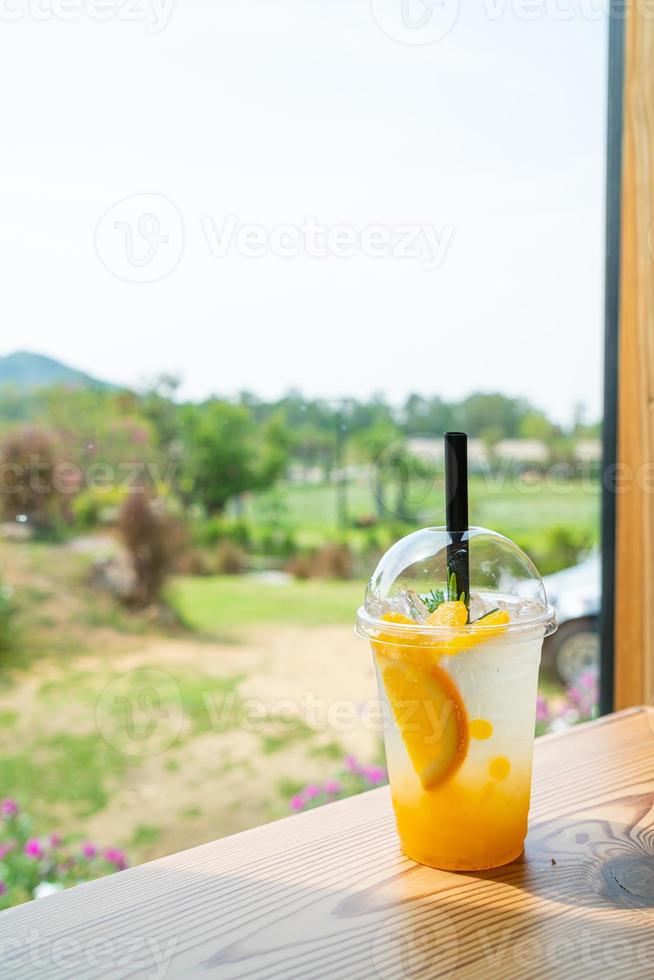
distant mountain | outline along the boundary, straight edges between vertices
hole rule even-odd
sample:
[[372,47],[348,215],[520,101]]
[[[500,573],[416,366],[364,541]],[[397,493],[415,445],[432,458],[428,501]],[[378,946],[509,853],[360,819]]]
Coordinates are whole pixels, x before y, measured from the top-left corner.
[[97,379],[47,356],[23,351],[18,351],[0,358],[0,387],[10,385],[19,389],[28,390],[59,385],[99,389],[113,388],[115,386]]

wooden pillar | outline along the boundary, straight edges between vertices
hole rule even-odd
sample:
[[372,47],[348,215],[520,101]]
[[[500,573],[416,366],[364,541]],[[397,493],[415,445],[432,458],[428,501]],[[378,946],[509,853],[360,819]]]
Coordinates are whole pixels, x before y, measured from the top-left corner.
[[624,78],[619,352],[618,357],[618,421],[616,521],[615,640],[615,705],[617,709],[644,703],[654,704],[654,17],[648,0],[632,0],[627,5]]

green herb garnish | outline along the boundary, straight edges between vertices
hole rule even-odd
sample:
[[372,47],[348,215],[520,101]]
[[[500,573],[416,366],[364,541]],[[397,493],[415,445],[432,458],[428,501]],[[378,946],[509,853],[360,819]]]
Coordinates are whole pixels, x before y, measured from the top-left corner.
[[431,589],[429,593],[422,597],[424,603],[427,607],[431,615],[445,600],[444,592],[441,590],[437,590]]
[[456,573],[452,571],[448,573],[448,586],[447,584],[448,597],[450,601],[459,601],[464,603],[469,608],[469,596],[467,601],[465,591],[458,594]]
[[445,590],[440,590],[430,589],[429,593],[422,596],[422,600],[431,615],[438,607],[446,601],[460,601],[467,605],[466,595],[463,591],[458,597],[457,594],[456,573],[452,572],[448,575],[447,596]]

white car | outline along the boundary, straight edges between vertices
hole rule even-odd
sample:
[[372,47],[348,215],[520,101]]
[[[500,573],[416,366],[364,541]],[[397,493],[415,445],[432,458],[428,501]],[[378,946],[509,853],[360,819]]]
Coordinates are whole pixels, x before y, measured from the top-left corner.
[[598,624],[601,605],[601,564],[599,554],[594,552],[584,561],[578,565],[545,577],[544,582],[548,598],[556,613],[558,630],[545,640],[543,651],[543,664],[556,674],[567,684],[574,683],[585,670],[599,668],[599,641]]

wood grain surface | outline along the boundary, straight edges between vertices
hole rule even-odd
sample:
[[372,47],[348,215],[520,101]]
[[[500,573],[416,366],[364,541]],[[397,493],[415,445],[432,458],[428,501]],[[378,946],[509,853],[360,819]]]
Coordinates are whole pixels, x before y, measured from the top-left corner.
[[654,19],[646,3],[627,4],[625,67],[620,299],[618,442],[618,469],[615,480],[617,533],[616,561],[615,705],[618,709],[641,703],[654,703],[654,207]]
[[401,856],[396,840],[388,790],[384,788],[184,852],[0,914],[0,976],[5,980],[40,980],[145,977],[173,980],[200,978],[383,978],[481,978],[547,980],[554,978],[648,978],[654,976],[654,710],[641,707],[537,741],[532,819],[524,857],[503,869],[475,874],[455,874],[426,869]]

